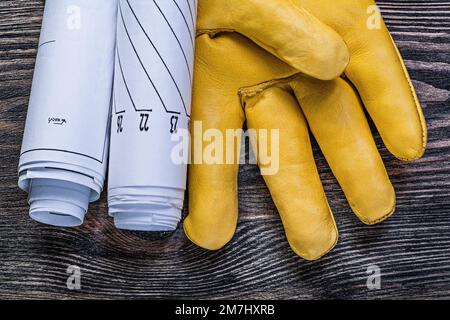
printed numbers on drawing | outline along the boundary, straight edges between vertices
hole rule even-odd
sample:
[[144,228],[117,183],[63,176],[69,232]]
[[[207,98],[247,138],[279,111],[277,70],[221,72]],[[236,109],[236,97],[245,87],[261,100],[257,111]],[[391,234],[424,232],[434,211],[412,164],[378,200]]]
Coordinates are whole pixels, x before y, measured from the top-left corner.
[[119,115],[117,118],[117,133],[122,133],[123,131],[123,115]]
[[177,116],[172,116],[170,122],[171,126],[170,133],[175,133],[177,130],[178,123],[179,117]]
[[140,126],[139,128],[141,132],[148,132],[150,128],[149,127],[149,114],[147,113],[141,113],[140,115],[141,119],[140,122]]

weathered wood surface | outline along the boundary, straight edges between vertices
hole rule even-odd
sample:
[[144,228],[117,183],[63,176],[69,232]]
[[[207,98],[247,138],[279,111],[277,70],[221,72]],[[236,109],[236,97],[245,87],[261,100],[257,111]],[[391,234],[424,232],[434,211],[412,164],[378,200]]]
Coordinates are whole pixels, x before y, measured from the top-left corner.
[[[154,236],[118,231],[107,216],[105,198],[90,207],[90,212],[84,227],[72,230],[64,230],[40,225],[28,219],[26,195],[16,187],[18,158],[29,96],[44,0],[1,0],[0,5],[0,298],[362,298],[450,298],[450,1],[382,1],[378,2],[415,82],[429,125],[429,145],[425,158],[414,163],[402,163],[389,155],[377,139],[394,185],[398,193],[398,207],[396,215],[384,224],[372,227],[363,226],[351,212],[341,191],[319,151],[315,148],[318,164],[340,231],[340,242],[334,251],[318,262],[306,262],[296,257],[288,247],[278,215],[262,179],[254,166],[243,166],[240,175],[240,220],[238,232],[230,245],[218,252],[207,252],[190,243],[180,230],[170,237],[161,240]],[[67,265],[79,265],[82,270],[82,289],[75,292],[66,289]],[[382,290],[369,291],[366,286],[367,266],[377,264],[382,270]]]

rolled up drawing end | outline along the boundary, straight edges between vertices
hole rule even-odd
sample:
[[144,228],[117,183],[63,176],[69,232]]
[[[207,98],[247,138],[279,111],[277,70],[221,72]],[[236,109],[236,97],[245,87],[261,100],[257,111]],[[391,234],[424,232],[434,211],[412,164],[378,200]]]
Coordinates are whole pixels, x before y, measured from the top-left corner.
[[146,211],[148,212],[135,212],[133,206],[130,206],[113,214],[115,226],[119,229],[134,231],[161,232],[168,232],[176,230],[181,220],[181,209],[167,208],[159,208],[153,205],[148,205]]
[[82,225],[88,208],[91,191],[88,187],[75,183],[67,181],[47,179],[33,179],[30,184],[29,193],[30,217],[36,221],[53,226],[64,227],[76,227]]
[[38,166],[30,168],[25,165],[19,176],[19,187],[23,190],[29,193],[28,200],[30,207],[29,213],[31,218],[36,221],[41,223],[59,227],[77,227],[83,224],[88,208],[90,202],[98,199],[101,191],[101,186],[96,180],[91,178],[84,174],[62,169],[52,169]]
[[114,69],[115,45],[115,31],[117,23],[117,1],[107,0],[90,1],[82,0],[60,0],[56,1],[46,1],[36,62],[25,127],[19,166],[19,187],[29,193],[30,215],[34,220],[50,225],[64,227],[74,227],[82,224],[88,208],[88,203],[98,199],[102,190],[106,173],[109,132],[109,118]]
[[180,223],[187,178],[187,164],[177,156],[186,155],[188,148],[184,149],[189,139],[188,134],[189,123],[192,86],[195,39],[196,1],[185,1],[181,2],[163,1],[134,1],[120,0],[117,29],[116,50],[113,97],[114,107],[111,116],[111,127],[109,163],[108,195],[109,215],[113,217],[117,228],[126,230],[166,232],[174,231]]
[[114,189],[109,191],[109,215],[114,218],[115,226],[120,229],[134,231],[170,232],[176,230],[181,220],[184,195],[184,190],[164,188],[135,188],[122,188]]

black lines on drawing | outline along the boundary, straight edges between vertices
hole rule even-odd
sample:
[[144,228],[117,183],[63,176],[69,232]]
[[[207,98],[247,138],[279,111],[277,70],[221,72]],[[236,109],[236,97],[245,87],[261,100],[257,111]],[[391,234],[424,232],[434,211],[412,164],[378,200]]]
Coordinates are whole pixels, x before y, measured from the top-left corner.
[[57,41],[55,40],[52,40],[44,42],[37,47],[40,48],[45,45],[49,44],[54,43]]
[[[194,36],[192,31],[191,30],[191,27],[190,27],[185,14],[176,0],[172,0],[175,5],[180,13],[188,30],[191,40],[192,46],[194,43]],[[189,6],[189,10],[191,10],[190,8]],[[193,30],[195,30],[195,28],[192,29]]]
[[[114,114],[117,115],[125,114],[126,112],[126,110],[125,109],[118,111],[117,110],[117,105],[116,100],[117,102],[116,95],[117,92],[116,88],[118,81],[118,77],[117,72],[115,72],[114,77],[114,88],[112,96],[113,102]],[[116,53],[115,64],[117,67],[118,63],[118,49],[116,45]]]
[[152,112],[152,109],[139,109],[137,108],[129,88],[123,69],[120,56],[119,47],[117,44],[116,48],[117,54],[117,58],[122,80],[127,92],[129,98],[132,104],[135,111],[140,112]]
[[192,30],[195,30],[195,22],[193,12],[191,8],[189,0],[186,0],[187,6],[188,7],[191,20],[192,26]]
[[116,96],[116,90],[114,90],[113,93],[113,103],[114,111],[115,115],[118,115],[126,113],[126,110],[123,110],[117,111]]
[[173,82],[175,86],[184,108],[186,115],[188,115],[187,107],[182,94],[178,85],[173,75],[164,59],[161,55],[159,51],[149,36],[147,32],[141,23],[134,10],[129,1],[130,0],[126,0],[129,7],[133,15],[140,27],[143,32],[160,59],[169,75]]
[[146,76],[158,97],[164,109],[167,113],[178,114],[180,114],[180,112],[172,111],[169,110],[166,105],[153,81],[148,72],[132,40],[126,24],[124,18],[122,9],[121,2],[119,2],[119,8],[122,24],[130,44],[141,66],[143,71],[145,72]]
[[[181,51],[184,58],[187,69],[188,72],[191,85],[192,85],[192,80],[191,69],[184,49],[176,33],[167,18],[155,0],[153,0],[153,2],[159,11],[166,22],[171,31],[175,38]],[[189,28],[187,24],[188,31],[191,39],[192,50],[194,46],[194,40]]]

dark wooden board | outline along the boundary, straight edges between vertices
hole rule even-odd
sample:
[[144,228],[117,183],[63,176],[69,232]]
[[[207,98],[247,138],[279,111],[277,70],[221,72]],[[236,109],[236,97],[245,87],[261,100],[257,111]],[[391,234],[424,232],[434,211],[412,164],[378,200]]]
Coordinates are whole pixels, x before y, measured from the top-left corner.
[[[105,198],[91,206],[85,225],[79,229],[64,230],[37,224],[28,218],[27,196],[17,188],[17,167],[37,47],[44,0],[1,0],[0,5],[0,298],[306,298],[355,298],[362,299],[385,298],[450,298],[450,1],[379,1],[388,25],[405,59],[423,104],[429,127],[429,146],[424,158],[414,163],[402,163],[389,155],[377,136],[377,141],[398,195],[397,213],[387,222],[373,227],[363,226],[351,212],[340,189],[316,146],[315,151],[320,172],[340,229],[340,241],[335,250],[320,261],[306,262],[298,258],[288,247],[279,218],[268,191],[255,166],[243,165],[240,174],[240,219],[237,234],[227,247],[217,252],[207,252],[190,243],[180,229],[170,237],[161,239],[156,235],[117,231],[107,216]],[[366,286],[367,269],[372,264],[379,265],[382,273],[382,290],[368,290]],[[68,265],[78,265],[82,270],[81,290],[70,291],[66,287]]]

